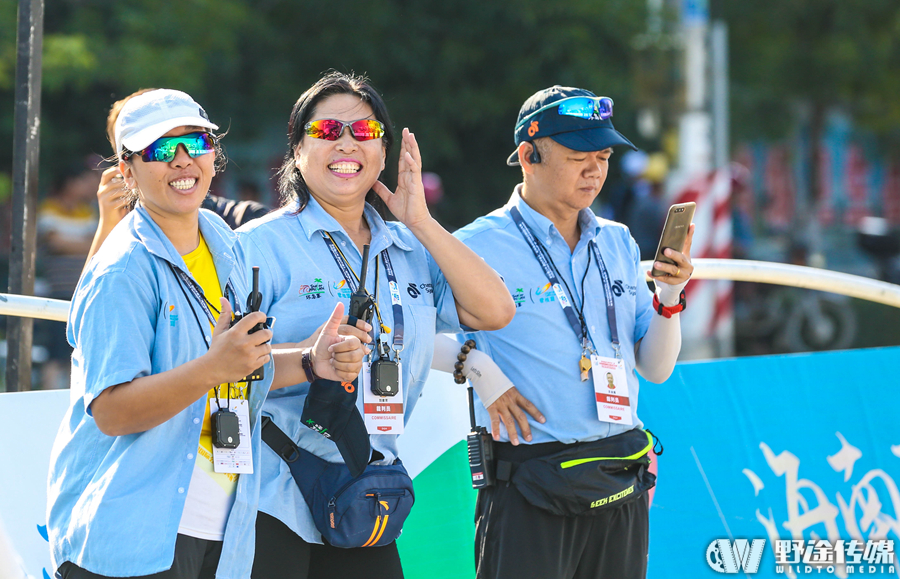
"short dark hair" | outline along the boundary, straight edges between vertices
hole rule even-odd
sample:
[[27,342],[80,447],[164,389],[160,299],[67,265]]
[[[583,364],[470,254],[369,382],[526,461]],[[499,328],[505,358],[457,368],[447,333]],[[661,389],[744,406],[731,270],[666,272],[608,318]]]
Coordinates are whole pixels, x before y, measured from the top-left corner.
[[[385,126],[385,132],[381,140],[387,157],[394,139],[394,132],[386,106],[381,96],[365,76],[332,71],[327,73],[299,97],[292,109],[288,127],[288,149],[281,167],[278,172],[278,189],[284,206],[296,199],[299,203],[298,212],[304,210],[309,202],[310,192],[296,164],[294,155],[297,147],[305,135],[305,126],[310,120],[318,103],[331,96],[341,94],[355,95],[372,108],[375,118]],[[380,210],[384,205],[374,191],[369,190],[365,200]]]

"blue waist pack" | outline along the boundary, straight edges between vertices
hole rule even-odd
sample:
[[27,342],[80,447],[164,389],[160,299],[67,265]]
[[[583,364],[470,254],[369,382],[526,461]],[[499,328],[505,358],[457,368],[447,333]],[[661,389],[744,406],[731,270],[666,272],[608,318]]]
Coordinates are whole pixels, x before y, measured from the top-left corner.
[[345,464],[328,462],[299,447],[265,415],[262,419],[262,438],[287,464],[312,514],[316,527],[328,544],[341,548],[376,547],[388,545],[400,535],[403,524],[410,512],[415,500],[412,481],[399,458],[389,465],[367,465],[361,474],[354,478]]

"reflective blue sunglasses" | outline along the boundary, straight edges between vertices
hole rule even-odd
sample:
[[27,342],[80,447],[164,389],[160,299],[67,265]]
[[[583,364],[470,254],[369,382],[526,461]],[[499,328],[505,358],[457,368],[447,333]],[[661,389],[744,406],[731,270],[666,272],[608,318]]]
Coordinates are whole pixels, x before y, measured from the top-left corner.
[[534,116],[548,109],[558,106],[558,114],[591,120],[607,120],[613,116],[613,99],[603,96],[598,97],[579,96],[575,97],[569,97],[552,103],[538,109],[524,118],[516,125],[516,129],[524,125]]
[[174,159],[178,145],[183,145],[190,156],[195,158],[215,151],[215,139],[211,134],[204,132],[196,132],[180,136],[172,137],[162,137],[154,141],[147,147],[141,151],[123,154],[122,159],[127,160],[135,154],[140,155],[144,162],[170,162]]

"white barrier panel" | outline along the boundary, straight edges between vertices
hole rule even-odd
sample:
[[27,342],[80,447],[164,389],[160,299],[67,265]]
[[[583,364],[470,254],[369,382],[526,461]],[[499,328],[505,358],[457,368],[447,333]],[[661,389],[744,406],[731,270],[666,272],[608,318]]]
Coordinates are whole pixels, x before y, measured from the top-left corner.
[[52,576],[49,570],[49,548],[46,539],[46,491],[50,452],[56,433],[69,404],[69,390],[0,394],[0,466],[0,513],[13,549],[21,556],[28,574],[34,577],[44,577],[43,568]]
[[[56,433],[69,404],[69,390],[0,393],[0,486],[0,519],[4,522],[12,550],[20,556],[29,575],[37,578],[53,576],[49,559],[49,548],[46,539],[46,489],[49,456]],[[413,478],[458,442],[464,439],[469,430],[469,422],[465,388],[454,383],[452,375],[441,372],[432,372],[414,413],[401,440],[401,457]],[[2,575],[4,565],[0,562],[0,579],[8,579]]]

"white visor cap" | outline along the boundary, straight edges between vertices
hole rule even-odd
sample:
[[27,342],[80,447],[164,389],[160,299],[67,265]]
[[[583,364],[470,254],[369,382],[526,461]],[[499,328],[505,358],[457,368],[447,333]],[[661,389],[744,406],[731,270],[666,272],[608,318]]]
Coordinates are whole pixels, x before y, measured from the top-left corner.
[[115,126],[115,136],[117,157],[121,155],[123,148],[133,152],[141,151],[169,131],[180,126],[194,126],[214,130],[219,127],[212,123],[204,109],[187,94],[180,91],[168,89],[158,89],[130,98],[118,115]]

